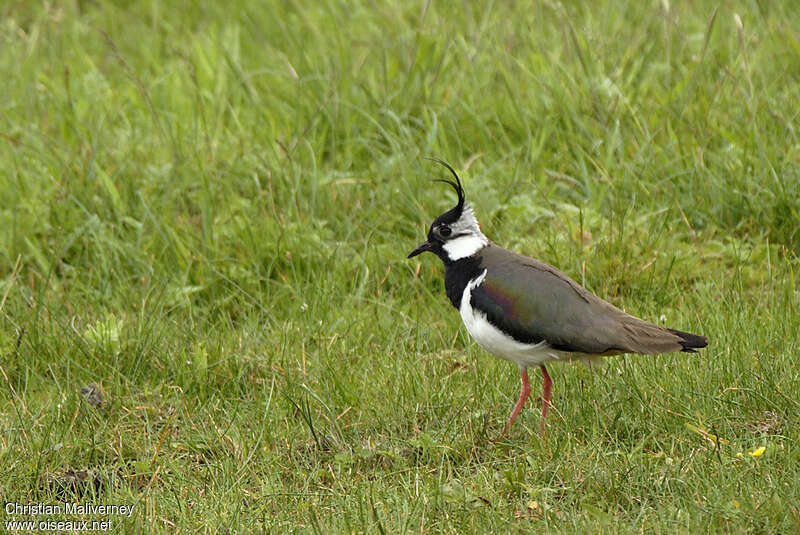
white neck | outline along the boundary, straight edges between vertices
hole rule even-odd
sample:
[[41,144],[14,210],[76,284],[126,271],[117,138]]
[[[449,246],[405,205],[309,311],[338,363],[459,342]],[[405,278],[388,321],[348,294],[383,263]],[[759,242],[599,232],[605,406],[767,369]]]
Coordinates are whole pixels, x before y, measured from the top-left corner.
[[471,234],[463,236],[448,241],[442,246],[451,261],[455,261],[464,258],[472,256],[488,244],[488,239],[480,232],[477,234]]
[[481,249],[486,246],[489,242],[485,235],[481,232],[471,206],[467,203],[464,208],[460,217],[451,227],[454,235],[459,236],[449,240],[443,244],[443,248],[451,261],[454,261],[474,255]]

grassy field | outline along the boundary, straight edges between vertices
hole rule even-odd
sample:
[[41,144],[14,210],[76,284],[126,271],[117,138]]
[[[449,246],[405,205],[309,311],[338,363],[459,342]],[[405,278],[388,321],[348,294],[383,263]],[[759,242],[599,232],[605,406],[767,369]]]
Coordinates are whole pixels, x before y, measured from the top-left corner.
[[[13,2],[0,6],[0,464],[1,520],[44,520],[47,515],[8,515],[5,504],[133,504],[132,516],[87,513],[55,515],[60,520],[111,520],[113,532],[216,533],[265,532],[370,533],[795,533],[800,531],[800,289],[800,13],[792,2],[451,2],[239,2],[197,4],[162,0]],[[473,345],[444,294],[441,262],[428,255],[406,260],[434,217],[455,203],[451,190],[429,181],[446,175],[424,156],[445,158],[459,171],[486,235],[505,246],[552,263],[604,298],[643,318],[709,336],[710,346],[700,354],[612,357],[600,369],[553,364],[554,404],[546,437],[538,436],[538,400],[533,395],[508,438],[494,442],[519,392],[518,370]]]

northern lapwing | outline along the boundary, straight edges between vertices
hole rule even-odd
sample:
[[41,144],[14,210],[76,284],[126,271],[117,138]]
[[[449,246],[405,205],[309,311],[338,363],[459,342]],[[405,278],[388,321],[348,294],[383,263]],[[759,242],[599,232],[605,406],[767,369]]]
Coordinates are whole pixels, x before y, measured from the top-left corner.
[[450,171],[456,180],[441,180],[454,188],[458,197],[456,206],[441,215],[431,224],[426,241],[409,254],[408,259],[427,251],[439,256],[445,267],[444,279],[446,294],[453,306],[458,309],[469,334],[486,351],[517,364],[520,371],[522,384],[519,397],[501,435],[505,435],[517,417],[530,393],[527,367],[539,365],[543,379],[541,431],[545,431],[545,421],[550,403],[552,382],[545,366],[547,362],[579,360],[589,362],[600,357],[628,353],[652,354],[680,351],[693,353],[707,345],[706,337],[652,324],[630,315],[591,293],[558,269],[544,262],[515,253],[493,243],[482,233],[456,173],[448,163],[434,159]]

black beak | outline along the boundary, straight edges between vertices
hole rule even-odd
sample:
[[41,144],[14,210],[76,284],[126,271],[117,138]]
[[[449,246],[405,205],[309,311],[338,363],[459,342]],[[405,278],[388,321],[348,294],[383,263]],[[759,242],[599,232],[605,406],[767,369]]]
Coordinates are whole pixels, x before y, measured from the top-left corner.
[[407,258],[411,258],[420,254],[427,251],[431,251],[431,247],[430,242],[426,241],[419,246],[410,253]]

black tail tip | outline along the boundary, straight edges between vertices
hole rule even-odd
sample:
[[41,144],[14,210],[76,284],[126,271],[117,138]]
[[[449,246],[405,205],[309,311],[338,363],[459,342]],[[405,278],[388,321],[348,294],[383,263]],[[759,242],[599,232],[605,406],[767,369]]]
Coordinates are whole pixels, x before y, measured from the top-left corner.
[[697,353],[696,349],[707,347],[708,343],[707,338],[704,336],[694,334],[672,329],[668,329],[668,331],[676,335],[682,339],[677,342],[683,347],[681,351],[691,353]]

